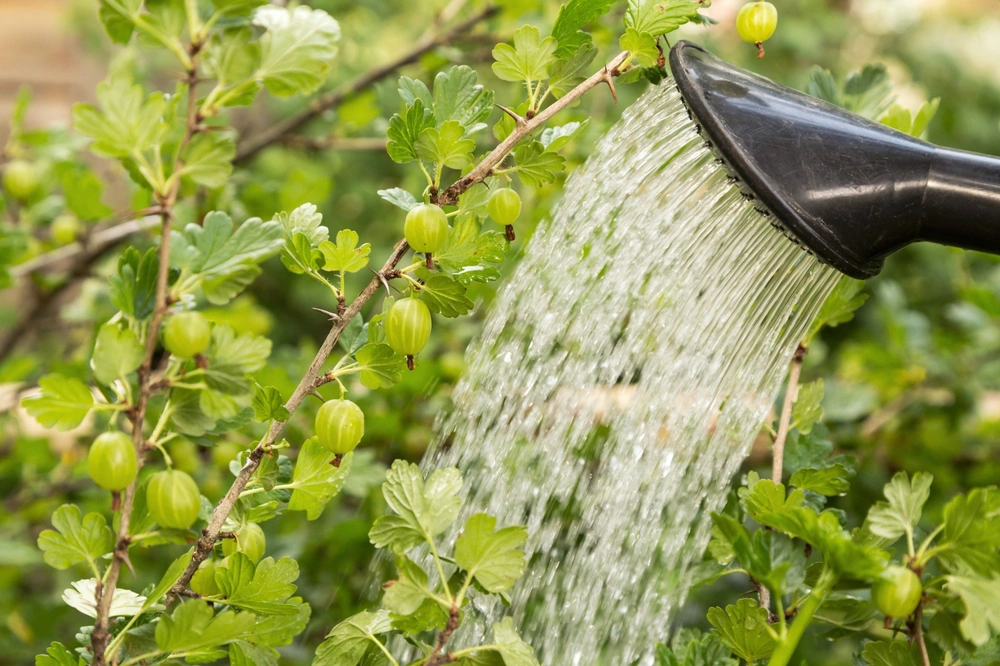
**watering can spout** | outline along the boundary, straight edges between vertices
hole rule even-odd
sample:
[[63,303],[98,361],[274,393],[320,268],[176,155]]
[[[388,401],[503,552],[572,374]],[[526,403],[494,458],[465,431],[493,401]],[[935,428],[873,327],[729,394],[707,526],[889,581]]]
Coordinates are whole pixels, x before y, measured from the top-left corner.
[[885,256],[915,241],[926,241],[1000,254],[1000,158],[938,147],[726,63],[698,46],[682,40],[671,49],[670,63],[676,84],[700,132],[761,212],[772,216],[772,223],[831,266],[852,277],[867,278],[879,273]]

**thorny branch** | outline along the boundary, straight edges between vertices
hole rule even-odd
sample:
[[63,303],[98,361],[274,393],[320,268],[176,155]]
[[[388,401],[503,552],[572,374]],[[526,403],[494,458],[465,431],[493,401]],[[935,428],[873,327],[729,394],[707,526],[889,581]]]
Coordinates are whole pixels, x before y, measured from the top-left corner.
[[[143,427],[149,399],[157,389],[151,381],[159,328],[165,318],[169,304],[168,294],[171,238],[171,223],[173,219],[173,209],[180,186],[179,178],[166,196],[158,195],[161,225],[161,241],[158,253],[159,259],[154,311],[146,333],[144,359],[137,372],[138,391],[135,405],[131,408],[132,437],[140,469],[145,451]],[[92,637],[93,666],[104,666],[110,636],[108,630],[111,606],[122,564],[129,563],[128,550],[131,539],[129,533],[131,514],[138,482],[138,475],[126,490],[122,501],[116,540],[111,562],[103,583],[99,581],[96,587],[97,614]],[[201,119],[198,112],[195,90],[198,80],[196,58],[201,46],[193,42],[188,48],[192,61],[186,77],[188,101],[185,133],[178,150],[179,156],[201,128]],[[182,167],[178,159],[176,169]]]
[[[488,177],[496,165],[500,164],[517,144],[548,120],[592,88],[602,83],[612,84],[613,78],[621,73],[618,69],[627,56],[627,51],[615,57],[609,64],[530,120],[521,124],[469,174],[452,185],[435,201],[439,205],[454,204],[461,193]],[[320,372],[345,328],[371,298],[391,279],[398,276],[394,270],[410,247],[402,239],[396,245],[387,261],[346,309],[335,317],[334,324],[302,379],[285,405],[290,415],[323,383]],[[250,479],[287,422],[272,422],[267,434],[251,452],[230,488],[215,508],[209,522],[195,546],[190,563],[176,584],[171,589],[171,595],[181,595],[202,562],[211,555],[223,525]]]
[[394,60],[373,69],[330,92],[316,98],[307,108],[283,121],[276,123],[256,136],[249,138],[238,148],[234,164],[243,162],[251,158],[263,149],[299,129],[328,110],[338,107],[353,96],[394,73],[399,69],[418,60],[421,56],[435,48],[464,36],[466,32],[479,23],[496,14],[499,9],[496,5],[489,5],[466,20],[456,25],[446,32],[425,36],[409,51]]

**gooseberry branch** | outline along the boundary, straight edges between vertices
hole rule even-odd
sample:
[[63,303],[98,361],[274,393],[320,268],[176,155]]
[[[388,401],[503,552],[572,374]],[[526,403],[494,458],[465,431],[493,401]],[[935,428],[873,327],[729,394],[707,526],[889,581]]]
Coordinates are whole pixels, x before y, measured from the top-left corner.
[[[435,202],[439,206],[457,203],[459,195],[491,175],[493,171],[521,141],[592,88],[605,83],[613,89],[613,78],[621,73],[620,69],[629,52],[622,52],[603,68],[532,118],[518,124],[510,135],[478,164],[470,174],[457,181],[440,195]],[[291,416],[306,398],[325,382],[321,376],[321,370],[346,327],[372,297],[391,279],[397,277],[396,267],[410,248],[405,240],[400,240],[386,261],[356,298],[347,307],[339,306],[331,329],[303,377],[285,406]],[[266,435],[250,453],[228,491],[216,506],[209,521],[193,550],[191,560],[183,573],[171,590],[172,595],[182,595],[202,562],[210,556],[217,542],[224,523],[263,458],[274,444],[287,422],[273,421]]]

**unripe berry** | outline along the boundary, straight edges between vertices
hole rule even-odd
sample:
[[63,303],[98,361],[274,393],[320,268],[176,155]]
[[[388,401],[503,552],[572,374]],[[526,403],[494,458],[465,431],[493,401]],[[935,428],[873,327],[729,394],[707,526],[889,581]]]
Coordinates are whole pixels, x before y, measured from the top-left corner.
[[919,577],[910,569],[900,566],[891,566],[872,584],[872,601],[875,607],[889,618],[899,619],[909,617],[917,608],[922,597],[922,587]]
[[137,456],[132,440],[123,432],[105,432],[97,437],[91,446],[87,459],[88,473],[97,485],[107,490],[118,492],[127,488],[135,478],[138,470]]
[[235,539],[223,539],[222,548],[224,555],[228,557],[237,552],[242,552],[252,561],[256,563],[264,556],[266,549],[266,539],[262,529],[257,523],[248,523],[237,533]]
[[148,510],[156,523],[162,527],[178,529],[187,529],[197,520],[200,510],[200,492],[193,478],[182,471],[172,469],[159,472],[150,477],[146,492]]
[[216,563],[214,559],[210,559],[203,562],[191,578],[190,585],[191,589],[195,592],[202,595],[215,595],[220,593],[220,589],[215,581]]
[[425,346],[431,331],[431,314],[426,304],[416,298],[405,298],[394,303],[387,314],[384,325],[386,340],[396,353],[407,356],[408,367],[412,370],[414,366],[413,359]]
[[193,358],[207,349],[211,339],[211,331],[209,323],[202,314],[195,312],[182,312],[171,316],[164,326],[163,342],[166,348],[172,355],[186,359]]
[[415,207],[408,212],[404,227],[404,232],[407,243],[417,252],[430,253],[437,252],[447,242],[449,231],[447,216],[440,207],[428,204],[423,204]]
[[354,450],[364,435],[364,415],[362,411],[356,404],[349,400],[331,400],[324,403],[317,412],[315,423],[315,432],[320,444],[335,454],[344,455]]
[[75,241],[80,232],[81,228],[80,222],[76,216],[68,213],[59,216],[50,224],[50,235],[53,241],[58,245],[67,245]]
[[7,194],[17,201],[24,203],[31,199],[39,190],[42,183],[41,169],[35,164],[24,160],[12,160],[3,167],[2,181],[3,187]]
[[737,29],[740,36],[744,41],[758,45],[758,58],[763,57],[764,53],[762,43],[771,38],[776,30],[778,18],[777,10],[772,3],[761,0],[755,0],[744,5],[739,12],[737,18]]

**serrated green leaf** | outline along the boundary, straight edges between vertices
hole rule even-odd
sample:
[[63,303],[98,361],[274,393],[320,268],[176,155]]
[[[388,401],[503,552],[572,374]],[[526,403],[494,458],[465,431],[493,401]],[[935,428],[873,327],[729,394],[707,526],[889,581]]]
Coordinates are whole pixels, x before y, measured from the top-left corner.
[[672,640],[670,649],[661,643],[656,646],[656,666],[736,666],[739,662],[731,658],[731,650],[720,641],[716,634],[710,633],[703,634],[700,630],[684,628],[678,631]]
[[340,36],[340,27],[337,21],[323,10],[300,6],[293,9],[273,6],[259,8],[254,16],[253,23],[264,28],[266,33],[259,39],[261,58],[256,76],[273,95],[287,97],[298,93],[307,94],[313,92],[324,82],[337,53]]
[[80,380],[56,374],[50,374],[39,379],[40,394],[23,399],[21,403],[25,410],[43,426],[63,431],[72,429],[80,425],[95,403],[91,390]]
[[359,378],[363,385],[372,390],[391,387],[400,381],[405,367],[405,357],[395,353],[389,345],[378,343],[368,343],[358,349],[355,354],[355,358],[360,368]]
[[256,564],[244,553],[237,552],[228,557],[226,567],[216,567],[215,579],[225,603],[239,609],[251,611],[259,615],[290,615],[298,612],[298,605],[289,601],[296,590],[296,586],[292,584],[299,576],[298,564],[292,558],[284,557],[276,561],[271,557],[266,557]]
[[338,467],[331,465],[336,455],[320,445],[315,437],[306,441],[300,449],[290,485],[293,490],[288,505],[289,510],[305,511],[308,520],[315,520],[320,516],[327,503],[340,491],[350,470],[353,454],[349,453],[344,455]]
[[872,666],[916,666],[906,643],[899,641],[888,642],[882,641],[873,641],[866,644],[861,656]]
[[252,632],[256,618],[253,613],[225,611],[215,615],[211,606],[196,600],[184,602],[177,606],[171,615],[161,617],[155,629],[156,644],[162,654],[183,653],[189,661],[212,661],[226,655],[218,648],[234,640],[244,638]]
[[592,44],[592,37],[581,29],[609,12],[613,4],[613,0],[570,0],[566,4],[562,5],[552,30],[552,37],[559,43],[555,55],[562,59],[569,58],[580,48],[586,44]]
[[531,25],[525,25],[515,32],[512,39],[513,46],[505,43],[497,45],[493,51],[494,63],[492,68],[497,77],[506,81],[520,81],[531,82],[547,79],[551,67],[556,61],[555,53],[559,43],[552,37],[541,38],[538,28]]
[[350,320],[338,339],[338,343],[343,350],[351,355],[355,354],[368,340],[368,326],[363,320],[362,316],[355,316]]
[[430,276],[420,290],[420,296],[430,309],[446,317],[456,317],[467,314],[474,306],[474,302],[466,295],[467,289],[463,284],[445,275],[438,274]]
[[657,65],[660,54],[657,48],[656,38],[648,32],[640,32],[630,26],[618,41],[621,49],[630,53],[641,67],[653,67]]
[[519,526],[508,527],[495,531],[497,519],[486,514],[480,513],[472,516],[467,520],[463,532],[456,540],[454,550],[455,563],[469,574],[487,591],[497,593],[509,591],[522,575],[525,567],[525,556],[523,551],[519,549],[527,539],[527,529]]
[[425,598],[418,609],[414,612],[406,615],[391,614],[392,624],[393,629],[415,636],[420,633],[431,630],[442,631],[446,626],[449,618],[448,614],[439,603],[429,598]]
[[551,67],[549,87],[554,96],[558,99],[562,97],[573,89],[586,78],[589,67],[597,55],[597,50],[593,43],[587,42],[582,45],[567,59],[558,61]]
[[431,92],[426,85],[421,81],[404,76],[399,79],[398,86],[398,91],[405,104],[412,106],[416,100],[420,100],[425,109],[433,109],[433,98]]
[[69,209],[78,217],[84,220],[97,220],[110,216],[114,210],[102,202],[101,198],[104,185],[98,176],[91,171],[82,169],[67,169],[60,174],[60,183]]
[[852,475],[851,471],[843,465],[838,463],[821,469],[810,468],[802,469],[793,474],[789,482],[791,486],[810,491],[829,497],[842,495],[846,494],[850,487],[849,479]]
[[867,294],[862,293],[864,286],[864,281],[844,276],[839,281],[820,309],[803,341],[805,345],[809,344],[818,332],[825,326],[833,327],[852,320],[856,310],[860,308],[868,298]]
[[897,103],[892,103],[884,114],[879,117],[878,121],[882,124],[907,134],[910,134],[913,124],[913,118],[909,109]]
[[936,115],[940,104],[940,98],[935,98],[922,105],[914,119],[911,129],[911,134],[916,137],[921,137],[924,133],[930,123]]
[[822,402],[824,395],[824,386],[823,379],[799,386],[792,413],[792,427],[807,435],[814,425],[822,419],[823,413]]
[[729,605],[724,610],[720,608],[711,608],[707,614],[707,619],[713,627],[713,632],[739,657],[752,664],[755,660],[768,658],[774,650],[775,642],[767,630],[768,612],[751,599],[741,599],[734,605]]
[[514,627],[512,618],[508,617],[493,625],[493,645],[503,659],[505,666],[540,666],[532,648],[522,640]]
[[388,548],[398,553],[403,553],[420,544],[430,542],[448,528],[455,519],[461,504],[458,494],[462,486],[462,476],[455,467],[435,470],[425,482],[418,466],[401,460],[396,460],[386,475],[386,481],[382,487],[387,504],[396,515],[384,516],[376,520],[369,534],[372,543],[378,548]]
[[695,19],[699,10],[703,5],[697,0],[629,0],[625,16],[625,28],[632,28],[641,33],[648,33],[655,36],[666,34]]
[[229,643],[229,662],[230,666],[278,666],[278,652],[269,647],[259,646],[253,644],[247,641],[238,640]]
[[205,382],[211,389],[227,395],[248,395],[252,390],[252,383],[248,376],[263,369],[270,355],[272,344],[268,338],[248,332],[238,336],[234,329],[224,324],[215,324],[212,329],[211,341],[204,355],[208,360],[208,366],[204,371]]
[[439,128],[432,127],[422,130],[414,146],[418,157],[422,160],[456,169],[461,169],[471,161],[475,145],[473,140],[464,138],[466,129],[456,121],[450,120],[441,124]]
[[216,211],[208,214],[201,225],[188,224],[182,232],[173,231],[170,236],[173,247],[171,254],[171,264],[196,280],[208,300],[214,304],[225,304],[241,292],[260,272],[259,264],[280,250],[284,243],[282,226],[276,221],[264,222],[258,218],[248,219],[234,231],[232,220],[224,213]]
[[584,129],[588,123],[588,119],[581,122],[572,122],[565,125],[547,128],[542,133],[540,137],[540,141],[546,151],[554,152],[560,150]]
[[803,551],[784,535],[770,530],[757,530],[752,537],[750,560],[744,564],[751,576],[770,590],[775,597],[782,597],[801,586],[805,579],[806,559]]
[[278,389],[269,386],[265,387],[255,383],[254,386],[255,391],[252,406],[257,420],[261,422],[271,421],[271,420],[283,422],[289,418],[289,413],[287,409],[284,405],[284,401]]
[[142,0],[100,0],[99,16],[108,34],[115,43],[126,44],[131,38],[134,28],[133,17],[137,15],[142,4]]
[[116,324],[108,323],[99,329],[91,362],[95,377],[100,382],[107,385],[119,379],[124,379],[141,365],[145,355],[145,349],[139,342],[134,332],[128,328],[121,328]]
[[43,552],[43,558],[46,563],[54,568],[62,570],[85,561],[96,572],[96,561],[110,552],[114,546],[114,535],[101,514],[92,512],[82,517],[80,509],[74,505],[62,505],[52,514],[52,524],[55,530],[45,530],[39,535],[38,546]]
[[383,597],[383,605],[394,614],[400,616],[407,616],[417,612],[429,594],[428,583],[428,575],[422,568],[405,556],[400,555],[396,559],[396,564],[398,571],[398,580],[388,582]]
[[388,138],[387,152],[391,159],[398,163],[407,163],[417,159],[416,144],[422,132],[427,129],[435,126],[435,119],[431,110],[426,108],[421,100],[417,99],[413,104],[407,106],[402,114],[396,113],[391,117],[387,134]]
[[324,271],[341,271],[349,273],[357,272],[368,265],[371,248],[369,243],[358,246],[359,236],[355,231],[349,229],[338,232],[336,242],[324,241],[318,248],[325,258]]
[[244,637],[247,641],[260,646],[279,647],[291,644],[293,638],[302,632],[307,625],[311,614],[310,606],[300,598],[295,597],[288,600],[287,603],[295,605],[296,609],[294,614],[264,616],[258,618],[251,635]]
[[812,67],[809,72],[809,78],[805,88],[805,92],[814,97],[838,106],[842,106],[843,102],[836,81],[830,71],[823,68],[817,65]]
[[152,315],[155,302],[156,281],[159,263],[157,248],[151,248],[141,256],[136,248],[130,247],[123,252],[118,261],[117,273],[109,277],[109,295],[113,304],[126,315],[137,320],[143,320]]
[[459,65],[437,74],[434,80],[432,108],[436,121],[439,125],[449,121],[455,121],[461,126],[468,129],[474,128],[489,117],[493,109],[493,92],[486,89],[478,83],[478,75],[473,69],[465,65]]
[[892,101],[892,86],[885,66],[881,64],[868,64],[861,71],[850,74],[843,85],[843,106],[849,110],[870,119],[874,119],[878,117],[888,108]]
[[361,661],[370,647],[381,642],[377,637],[390,631],[392,627],[388,611],[381,610],[374,612],[366,611],[353,616],[334,627],[317,650],[312,666],[357,666]]
[[557,176],[565,169],[565,158],[560,154],[545,150],[544,146],[538,141],[533,141],[529,143],[523,143],[515,149],[514,154],[517,175],[524,184],[531,187],[541,187],[556,180]]
[[377,191],[380,197],[407,212],[420,204],[416,197],[409,192],[400,188],[393,188],[389,189]]
[[966,495],[962,494],[956,496],[946,506],[944,512],[944,528],[939,544],[938,560],[951,572],[966,575],[970,573],[986,576],[1000,573],[1000,508],[1000,491],[995,487],[974,489]]
[[235,143],[232,137],[218,132],[210,132],[196,134],[186,147],[181,158],[183,167],[174,175],[188,178],[200,185],[210,188],[220,188],[226,183],[232,172],[232,161],[236,153]]
[[868,514],[866,525],[872,533],[885,538],[895,540],[904,535],[911,535],[921,517],[923,507],[929,496],[933,478],[931,474],[921,472],[915,473],[911,481],[906,472],[898,472],[885,487],[884,491],[887,501],[879,502],[871,508]]
[[36,656],[35,661],[35,666],[77,666],[82,663],[76,655],[68,650],[64,645],[58,642],[53,642],[46,650],[46,654]]
[[76,130],[84,136],[94,139],[89,148],[94,152],[105,157],[122,158],[147,151],[161,142],[168,127],[162,120],[168,106],[161,93],[155,93],[146,98],[141,85],[135,83],[125,74],[115,74],[107,81],[98,84],[96,94],[100,108],[84,103],[75,104],[73,108],[73,119]]
[[495,231],[482,232],[482,224],[475,214],[460,214],[456,219],[445,245],[434,256],[443,272],[464,284],[474,282],[488,282],[499,278],[499,271],[496,266],[504,262],[510,244],[502,233]]

